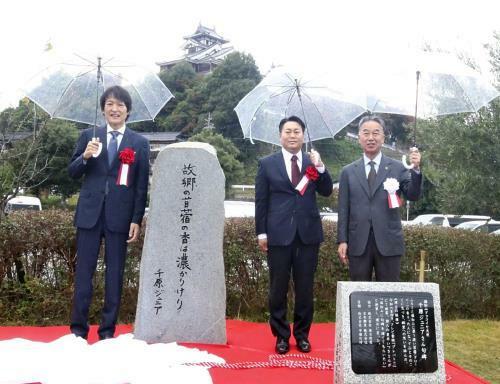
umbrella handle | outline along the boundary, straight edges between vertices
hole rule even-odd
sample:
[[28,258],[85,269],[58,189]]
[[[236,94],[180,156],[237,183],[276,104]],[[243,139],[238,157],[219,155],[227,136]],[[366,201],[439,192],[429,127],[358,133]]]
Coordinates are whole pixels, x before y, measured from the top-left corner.
[[414,168],[414,164],[408,164],[407,161],[407,156],[405,155],[403,155],[401,160],[404,167],[409,170]]
[[[407,156],[405,155],[403,155],[401,160],[403,165],[406,169],[410,170],[414,168],[414,164],[408,164],[407,161]],[[410,147],[410,151],[418,149],[415,146],[411,148]]]
[[[92,156],[95,158],[99,156],[101,154],[103,145],[102,146],[102,142],[99,141],[98,143],[99,147],[97,153],[93,154]],[[93,136],[92,141],[97,141],[97,139],[98,138],[94,137]]]

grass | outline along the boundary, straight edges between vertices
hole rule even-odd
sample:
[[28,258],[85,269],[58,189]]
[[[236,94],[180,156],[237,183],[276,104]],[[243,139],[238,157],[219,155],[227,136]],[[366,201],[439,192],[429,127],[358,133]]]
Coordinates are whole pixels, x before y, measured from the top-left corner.
[[500,321],[488,320],[454,320],[452,321],[444,321],[443,326],[445,358],[457,364],[476,375],[485,379],[492,383],[500,383]]

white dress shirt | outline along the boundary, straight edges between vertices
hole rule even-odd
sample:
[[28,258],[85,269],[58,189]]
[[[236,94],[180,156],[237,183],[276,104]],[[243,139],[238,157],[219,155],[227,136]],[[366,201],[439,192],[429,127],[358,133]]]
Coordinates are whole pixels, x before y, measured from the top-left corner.
[[376,173],[378,173],[378,170],[380,165],[382,154],[380,151],[375,158],[373,160],[366,156],[366,154],[363,154],[363,158],[364,160],[366,177],[368,178],[368,175],[370,171],[370,167],[371,168],[369,163],[372,161],[375,163],[374,165]]
[[113,131],[117,131],[121,133],[116,137],[117,141],[117,148],[119,148],[124,134],[125,133],[126,125],[124,125],[120,128],[118,130],[114,130],[108,123],[107,126],[107,144],[109,148],[109,144],[112,138],[112,134],[110,133]]
[[302,151],[300,151],[296,154],[293,154],[289,152],[282,148],[282,152],[284,159],[286,170],[289,178],[291,182],[292,180],[291,165],[292,165],[291,160],[294,155],[297,156],[297,164],[300,172],[302,169]]

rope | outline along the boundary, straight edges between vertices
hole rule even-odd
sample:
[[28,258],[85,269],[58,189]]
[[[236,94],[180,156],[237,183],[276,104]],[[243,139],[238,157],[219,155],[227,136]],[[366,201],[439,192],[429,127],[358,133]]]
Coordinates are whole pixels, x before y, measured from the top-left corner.
[[251,362],[229,363],[200,362],[196,363],[185,363],[186,366],[199,366],[209,368],[238,369],[269,368],[291,368],[325,370],[334,370],[334,362],[331,360],[327,360],[319,358],[298,354],[278,355],[269,355],[269,362]]
[[[238,369],[272,368],[312,369],[319,370],[334,370],[334,362],[331,360],[327,360],[319,358],[298,354],[278,355],[269,355],[269,362],[251,362],[229,363],[202,362],[194,363],[188,363],[182,364],[188,366],[199,366],[207,368]],[[446,375],[446,383],[452,380],[451,375]]]

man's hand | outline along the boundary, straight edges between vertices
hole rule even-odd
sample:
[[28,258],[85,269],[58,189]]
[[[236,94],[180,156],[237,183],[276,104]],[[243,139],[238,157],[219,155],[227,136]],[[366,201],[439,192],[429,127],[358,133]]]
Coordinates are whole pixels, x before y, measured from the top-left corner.
[[418,149],[419,148],[413,147],[410,150],[409,159],[411,164],[413,164],[415,170],[419,170],[420,166],[421,159],[421,155]]
[[261,251],[266,252],[268,251],[268,243],[267,238],[263,239],[258,239],[258,245]]
[[131,243],[136,241],[138,239],[140,231],[140,227],[139,224],[133,223],[130,224],[129,234],[129,238],[127,241],[127,243]]
[[338,254],[340,262],[344,265],[348,265],[347,251],[348,247],[347,243],[345,242],[343,242],[339,244],[338,249]]
[[324,165],[322,161],[321,160],[320,154],[315,150],[311,148],[311,152],[309,152],[310,159],[314,166],[317,167],[323,167]]
[[84,160],[88,160],[94,155],[98,153],[99,149],[99,145],[100,139],[98,138],[93,138],[92,141],[89,141],[83,155]]

